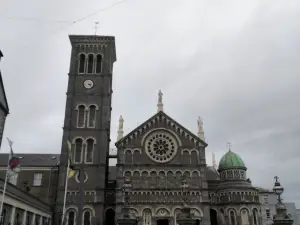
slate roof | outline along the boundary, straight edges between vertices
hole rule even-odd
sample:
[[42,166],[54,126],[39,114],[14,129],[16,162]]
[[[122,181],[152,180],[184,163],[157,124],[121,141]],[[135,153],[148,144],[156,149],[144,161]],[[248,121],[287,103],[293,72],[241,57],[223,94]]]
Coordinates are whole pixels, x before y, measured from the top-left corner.
[[[46,167],[58,165],[60,160],[60,154],[27,154],[15,153],[17,156],[22,157],[21,160],[21,166],[28,167]],[[0,154],[0,166],[7,166],[9,154]]]
[[219,174],[216,169],[212,166],[207,166],[205,171],[207,180],[220,180]]

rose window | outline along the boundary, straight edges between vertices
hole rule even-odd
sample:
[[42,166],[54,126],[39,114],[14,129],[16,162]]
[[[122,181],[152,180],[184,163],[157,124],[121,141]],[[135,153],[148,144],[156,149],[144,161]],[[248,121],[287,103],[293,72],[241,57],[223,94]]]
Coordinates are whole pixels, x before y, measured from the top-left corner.
[[145,151],[148,156],[154,161],[156,162],[163,163],[167,162],[173,159],[177,152],[177,148],[178,148],[176,140],[169,132],[163,131],[159,131],[161,132],[155,132],[151,134],[146,138],[145,143]]

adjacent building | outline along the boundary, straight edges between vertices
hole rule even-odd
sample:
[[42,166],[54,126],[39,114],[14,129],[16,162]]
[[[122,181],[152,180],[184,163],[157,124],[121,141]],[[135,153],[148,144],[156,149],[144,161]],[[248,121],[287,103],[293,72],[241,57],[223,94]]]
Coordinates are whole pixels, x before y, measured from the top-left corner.
[[[262,218],[263,224],[268,225],[274,224],[273,223],[273,217],[276,213],[276,205],[278,201],[277,199],[278,199],[277,195],[272,191],[267,189],[259,188],[260,194],[260,198],[262,214]],[[285,206],[287,210],[287,213],[290,214],[293,219],[293,224],[295,225],[299,224],[299,219],[297,216],[297,212],[296,208],[295,203],[284,202]]]
[[[2,77],[1,73],[1,69],[0,71],[0,147],[1,149],[2,138],[5,124],[6,118],[6,117],[9,113],[8,103],[7,102],[4,86]],[[0,49],[0,61],[1,63],[1,58],[4,57]]]

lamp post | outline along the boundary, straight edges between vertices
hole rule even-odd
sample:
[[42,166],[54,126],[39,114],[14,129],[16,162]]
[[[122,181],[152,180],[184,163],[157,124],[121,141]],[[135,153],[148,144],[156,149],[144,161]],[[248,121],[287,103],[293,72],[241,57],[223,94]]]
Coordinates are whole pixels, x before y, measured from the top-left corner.
[[196,219],[192,218],[191,212],[190,211],[190,207],[188,206],[189,202],[189,195],[190,189],[189,191],[189,186],[186,181],[187,180],[182,180],[181,186],[181,191],[183,206],[181,213],[180,213],[178,218],[176,220],[179,225],[196,225]]
[[117,224],[120,225],[135,225],[137,224],[137,220],[136,218],[132,218],[129,214],[129,195],[131,191],[132,186],[131,185],[131,181],[129,178],[125,177],[124,182],[121,188],[123,200],[123,209],[122,207],[123,213],[122,211],[123,217],[117,221]]
[[273,190],[277,196],[278,204],[282,204],[282,200],[281,196],[284,191],[284,188],[283,188],[278,180],[280,179],[278,178],[280,177],[276,176],[273,178],[275,179],[275,183],[273,189]]
[[189,210],[188,203],[189,187],[189,186],[186,181],[187,180],[182,180],[181,187],[180,185],[181,189],[182,196],[183,200],[182,198],[183,202],[182,200],[183,204],[183,209],[187,212]]
[[274,192],[277,196],[278,203],[276,205],[276,213],[273,218],[273,221],[274,225],[291,225],[293,224],[293,220],[291,216],[287,214],[287,211],[285,205],[283,204],[281,196],[284,191],[284,189],[281,185],[279,181],[279,177],[275,175],[274,180],[275,178],[275,183],[273,189]]

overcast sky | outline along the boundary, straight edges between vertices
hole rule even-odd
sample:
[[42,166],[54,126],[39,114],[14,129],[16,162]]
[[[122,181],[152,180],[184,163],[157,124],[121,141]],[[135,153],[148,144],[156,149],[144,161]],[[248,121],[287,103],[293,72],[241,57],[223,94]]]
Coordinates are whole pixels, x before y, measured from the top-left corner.
[[[61,148],[62,129],[63,125],[70,54],[69,34],[94,35],[94,22],[99,21],[98,35],[112,35],[116,37],[117,61],[114,68],[113,93],[112,140],[115,141],[118,119],[121,114],[124,119],[125,133],[129,132],[156,112],[157,92],[162,89],[165,112],[191,131],[197,133],[197,117],[202,115],[208,144],[207,153],[207,162],[211,165],[211,152],[215,152],[218,161],[227,150],[226,143],[231,141],[233,150],[242,156],[248,168],[248,174],[254,185],[271,188],[274,182],[273,177],[277,174],[285,188],[284,201],[295,202],[300,208],[300,180],[298,171],[300,170],[300,106],[299,102],[300,90],[300,0],[241,1],[187,0],[183,1],[171,0],[129,0],[122,2],[107,0],[91,0],[87,1],[71,0],[44,0],[10,1],[0,0],[0,47],[4,55],[0,65],[10,108],[10,114],[7,119],[4,137],[9,137],[15,142],[14,147],[16,152],[59,153]],[[8,146],[4,138],[1,152],[8,151]]]

